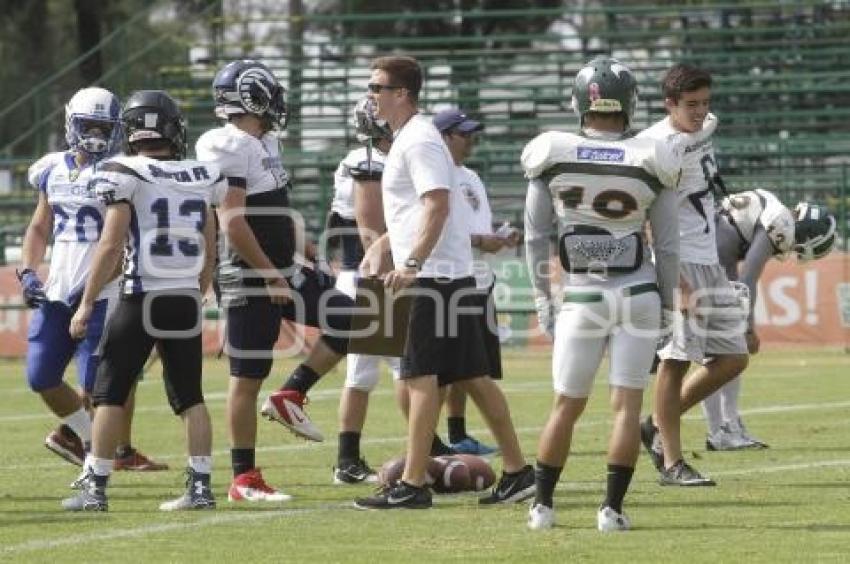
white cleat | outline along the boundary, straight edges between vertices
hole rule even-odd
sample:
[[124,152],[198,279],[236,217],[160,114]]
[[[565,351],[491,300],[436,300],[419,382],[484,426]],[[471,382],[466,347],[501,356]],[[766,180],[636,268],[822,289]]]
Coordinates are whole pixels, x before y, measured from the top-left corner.
[[305,439],[318,442],[322,442],[324,438],[321,432],[310,419],[303,409],[306,400],[305,396],[294,390],[279,390],[268,397],[261,408],[261,414],[271,420],[279,422],[296,435]]
[[608,532],[627,531],[632,527],[629,518],[623,513],[618,513],[610,507],[606,506],[599,509],[597,516],[597,527],[600,532]]
[[541,504],[532,504],[529,510],[527,524],[529,529],[534,530],[540,530],[551,529],[555,524],[555,514],[554,509]]
[[716,433],[711,433],[706,436],[706,449],[710,451],[731,451],[749,448],[748,443],[740,434],[733,431],[728,424],[723,424]]

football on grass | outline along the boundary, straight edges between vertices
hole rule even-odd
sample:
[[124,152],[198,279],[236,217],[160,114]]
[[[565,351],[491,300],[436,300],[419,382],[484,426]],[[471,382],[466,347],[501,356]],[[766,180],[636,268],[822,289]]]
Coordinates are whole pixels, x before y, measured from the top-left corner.
[[[469,490],[472,482],[469,470],[464,462],[455,456],[445,457],[429,458],[426,473],[426,482],[437,493],[452,493]],[[384,463],[378,473],[378,477],[380,485],[387,485],[401,479],[404,469],[405,457],[396,457]]]
[[496,482],[496,475],[486,459],[478,456],[466,454],[459,454],[452,457],[463,461],[469,470],[470,482],[468,489],[475,491],[479,491],[490,488]]

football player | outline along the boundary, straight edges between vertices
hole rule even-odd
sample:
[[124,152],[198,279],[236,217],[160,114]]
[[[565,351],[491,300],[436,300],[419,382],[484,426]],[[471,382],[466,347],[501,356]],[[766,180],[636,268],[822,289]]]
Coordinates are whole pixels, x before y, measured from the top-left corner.
[[[25,304],[35,309],[29,326],[26,374],[31,389],[39,394],[49,408],[63,423],[45,438],[46,447],[75,465],[82,465],[91,439],[91,416],[87,410],[98,362],[98,348],[106,319],[115,307],[118,291],[117,277],[104,287],[96,303],[87,334],[79,341],[72,340],[67,330],[74,309],[78,306],[95,248],[102,232],[105,207],[96,197],[89,182],[102,161],[119,150],[121,135],[118,99],[108,90],[92,87],[78,90],[65,106],[65,132],[69,151],[48,153],[30,167],[28,177],[32,186],[39,191],[37,207],[24,235],[21,268],[18,272]],[[132,417],[134,394],[131,394],[116,457],[116,469],[141,470],[164,470],[168,466],[149,459],[130,445],[130,421]],[[63,380],[65,369],[75,356],[82,396]],[[51,237],[53,241],[49,274],[43,285],[36,271],[45,256]]]
[[[712,486],[715,482],[699,473],[683,459],[680,435],[681,415],[744,370],[748,362],[747,348],[744,334],[746,323],[739,299],[719,262],[714,230],[714,193],[719,177],[711,136],[717,124],[717,118],[709,112],[712,79],[708,72],[687,64],[676,64],[668,71],[661,82],[667,116],[637,136],[673,144],[686,142],[682,176],[678,189],[679,204],[677,213],[680,233],[680,273],[682,290],[687,297],[685,322],[676,324],[674,333],[659,352],[660,361],[655,392],[654,411],[641,426],[641,437],[659,473],[661,485]],[[700,364],[699,368],[685,380],[691,361]]]
[[[283,130],[288,118],[284,88],[264,64],[251,60],[239,60],[226,64],[213,79],[215,114],[227,124],[204,133],[195,144],[198,159],[216,163],[228,181],[227,195],[217,212],[227,245],[219,264],[218,279],[227,320],[226,342],[231,374],[227,406],[233,478],[227,497],[232,501],[285,501],[292,497],[268,485],[254,462],[257,420],[256,405],[262,382],[271,372],[274,343],[278,340],[282,318],[302,324],[321,328],[323,333],[304,362],[297,367],[279,391],[272,393],[264,403],[261,412],[306,440],[323,441],[323,435],[303,410],[308,390],[346,355],[350,314],[338,313],[353,306],[352,300],[333,288],[333,278],[319,266],[310,269],[296,264],[294,256],[298,246],[294,212],[289,205],[290,178],[282,163],[275,130]],[[308,247],[304,254],[313,254],[316,249]]]
[[[536,473],[537,494],[528,515],[528,527],[534,530],[551,528],[554,524],[553,494],[569,453],[574,426],[585,408],[597,370],[607,350],[609,361],[610,404],[615,415],[608,450],[607,494],[597,512],[597,527],[601,532],[629,530],[631,524],[622,507],[640,449],[640,409],[661,326],[674,319],[678,274],[678,235],[676,223],[668,220],[676,214],[676,188],[681,168],[681,148],[663,145],[647,138],[637,139],[629,130],[636,106],[638,86],[632,72],[616,58],[598,57],[581,68],[575,79],[572,102],[582,127],[578,133],[544,132],[525,147],[520,161],[529,180],[525,217],[527,262],[535,289],[539,326],[554,338],[553,371],[555,403],[539,440]],[[557,312],[548,274],[553,219],[558,223],[558,251],[562,272],[563,305]],[[647,217],[651,228],[655,260],[654,266],[643,229]]]
[[[730,281],[738,281],[744,285],[741,289],[749,306],[746,336],[748,352],[756,355],[761,343],[754,327],[753,313],[758,281],[767,262],[773,257],[783,261],[794,252],[801,263],[826,256],[834,245],[836,221],[826,208],[817,204],[799,203],[793,212],[784,206],[775,195],[766,190],[757,189],[727,196],[721,202],[716,218],[715,232],[719,260]],[[702,404],[708,426],[706,445],[707,450],[731,450],[751,448],[768,448],[765,443],[751,436],[744,425],[738,410],[738,398],[742,387],[739,375],[704,400]]]
[[215,508],[215,501],[210,486],[212,436],[209,416],[202,391],[201,297],[211,283],[216,233],[209,206],[221,200],[226,186],[216,166],[185,159],[186,130],[181,111],[171,97],[163,91],[142,90],[132,94],[121,111],[127,156],[115,157],[102,165],[92,181],[98,196],[107,207],[101,239],[96,250],[81,302],[69,325],[72,337],[84,336],[93,317],[95,301],[123,257],[124,269],[120,301],[106,331],[102,356],[93,391],[94,413],[92,451],[85,465],[90,471],[79,494],[63,501],[63,507],[70,511],[107,511],[106,489],[113,466],[113,455],[127,398],[155,344],[159,345],[165,387],[172,410],[182,418],[186,428],[188,459],[186,490],[179,498],[160,504],[161,511]]
[[[342,252],[342,265],[336,281],[336,288],[354,299],[356,288],[357,272],[366,248],[385,231],[380,183],[385,159],[392,142],[392,133],[385,122],[374,117],[374,105],[370,99],[364,98],[355,106],[354,115],[357,139],[364,145],[351,150],[339,164],[334,176],[334,194],[328,226],[331,236],[338,236]],[[367,412],[370,393],[378,383],[382,357],[397,379],[399,368],[399,358],[356,354],[348,354],[346,378],[339,405],[339,419],[338,458],[333,473],[334,484],[345,484],[377,481],[376,473],[360,454],[360,440]]]
[[[485,187],[478,174],[463,164],[472,154],[477,136],[483,129],[483,124],[469,118],[459,109],[447,109],[436,114],[433,118],[434,125],[440,132],[454,160],[456,182],[467,205],[463,209],[466,213],[471,235],[471,244],[476,255],[474,274],[479,293],[476,297],[478,307],[488,314],[481,318],[484,323],[482,330],[490,366],[489,377],[496,379],[502,379],[501,349],[496,324],[496,313],[493,295],[495,276],[491,268],[480,257],[483,252],[494,253],[504,248],[515,248],[521,236],[520,232],[507,226],[499,233],[493,233],[492,215]],[[451,385],[447,393],[446,403],[449,444],[454,451],[461,454],[486,455],[494,453],[497,449],[482,443],[467,433],[465,416],[466,394],[459,386]]]

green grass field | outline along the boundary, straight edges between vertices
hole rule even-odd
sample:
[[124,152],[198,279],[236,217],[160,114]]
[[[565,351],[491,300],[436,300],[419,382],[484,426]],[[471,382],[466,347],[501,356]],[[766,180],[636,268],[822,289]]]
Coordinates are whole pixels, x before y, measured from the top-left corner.
[[[773,446],[767,451],[708,453],[703,448],[704,428],[700,413],[690,413],[683,430],[687,454],[697,468],[717,479],[718,488],[661,488],[646,456],[641,457],[626,507],[635,529],[627,534],[602,535],[595,530],[595,510],[604,493],[605,450],[609,425],[606,385],[601,377],[575,436],[574,449],[557,492],[558,527],[551,531],[531,533],[525,526],[527,504],[479,508],[474,494],[435,497],[435,507],[428,511],[360,512],[350,507],[353,498],[371,492],[371,486],[332,486],[330,472],[336,456],[336,411],[342,372],[331,372],[312,394],[309,412],[331,441],[320,444],[302,443],[277,425],[261,420],[257,460],[269,482],[296,496],[292,502],[275,506],[232,506],[225,498],[230,475],[224,413],[226,363],[207,360],[206,390],[215,430],[215,470],[213,478],[220,509],[213,512],[160,514],[158,503],[181,494],[184,464],[182,428],[168,409],[159,377],[151,376],[139,386],[134,442],[144,451],[169,462],[173,469],[165,473],[143,474],[119,473],[112,478],[109,514],[66,514],[58,506],[77,470],[43,448],[42,440],[54,423],[36,396],[26,389],[18,361],[2,364],[0,395],[0,561],[156,561],[325,562],[488,561],[492,562],[617,561],[765,562],[848,561],[850,547],[850,356],[834,350],[768,351],[754,358],[744,384],[743,408],[751,432]],[[537,439],[552,400],[547,353],[507,351],[505,387],[524,451],[532,461]],[[364,453],[374,466],[402,451],[404,429],[387,381],[375,392],[364,436]],[[293,361],[281,361],[265,389],[278,385]],[[491,441],[473,408],[469,422],[476,435]]]

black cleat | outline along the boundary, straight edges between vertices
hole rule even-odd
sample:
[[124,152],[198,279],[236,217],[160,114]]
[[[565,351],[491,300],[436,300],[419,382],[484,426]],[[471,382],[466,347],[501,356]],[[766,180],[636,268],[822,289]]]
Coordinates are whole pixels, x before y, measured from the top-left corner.
[[382,487],[372,496],[355,500],[354,505],[356,509],[426,509],[432,507],[432,495],[427,486],[419,487],[410,485],[402,481]]
[[640,425],[640,433],[641,441],[648,453],[655,468],[660,472],[664,472],[664,463],[663,450],[661,450],[661,441],[658,428],[653,424],[651,414]]
[[499,481],[488,496],[479,498],[479,504],[486,505],[501,503],[515,503],[523,501],[535,495],[536,491],[535,474],[532,466],[526,465],[523,469],[518,472],[511,474],[503,473]]
[[370,467],[363,458],[355,460],[344,460],[339,462],[339,466],[335,467],[333,473],[333,483],[337,485],[347,484],[368,483],[377,483],[378,480],[376,471]]

